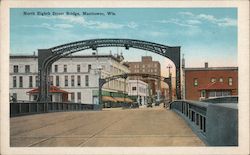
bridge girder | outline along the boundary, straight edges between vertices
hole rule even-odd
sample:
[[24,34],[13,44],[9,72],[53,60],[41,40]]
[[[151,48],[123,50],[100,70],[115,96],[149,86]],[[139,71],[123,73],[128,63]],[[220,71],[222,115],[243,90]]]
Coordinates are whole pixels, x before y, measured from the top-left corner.
[[101,47],[125,47],[126,49],[133,48],[150,51],[154,53],[158,54],[170,59],[175,64],[176,70],[176,91],[177,97],[179,100],[181,96],[180,93],[180,47],[178,46],[172,47],[150,42],[140,40],[128,39],[89,39],[91,40],[86,40],[74,42],[54,47],[48,49],[44,49],[38,50],[38,54],[40,55],[38,58],[38,62],[40,77],[40,90],[39,101],[46,101],[48,98],[49,92],[48,79],[51,66],[53,63],[61,58],[73,53],[84,50],[88,49],[92,49],[94,50]]

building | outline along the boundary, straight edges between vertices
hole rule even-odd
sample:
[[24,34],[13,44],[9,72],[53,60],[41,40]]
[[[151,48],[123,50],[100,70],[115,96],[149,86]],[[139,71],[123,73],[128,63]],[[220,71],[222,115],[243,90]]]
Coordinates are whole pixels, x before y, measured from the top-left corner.
[[148,84],[140,80],[129,80],[129,84],[128,89],[129,87],[128,95],[135,99],[136,102],[141,106],[147,105],[147,99],[149,95],[149,91]]
[[238,67],[208,67],[208,63],[205,63],[205,67],[203,68],[184,68],[185,80],[185,99],[190,100],[200,100],[210,98],[225,96],[238,95]]
[[[56,102],[68,102],[68,94],[70,94],[66,91],[62,90],[55,86],[50,86],[49,92],[50,94],[50,98],[51,100],[49,101]],[[36,88],[32,90],[27,92],[29,95],[29,101],[36,101],[38,97],[39,93],[39,88]]]
[[[140,62],[127,62],[129,66],[131,73],[143,73],[155,75],[161,76],[161,67],[159,61],[153,61],[151,56],[142,56],[142,58]],[[152,90],[153,95],[156,95],[158,90],[160,91],[161,87],[160,78],[159,80],[145,79],[141,78],[143,77],[138,77],[138,79],[143,81],[147,83],[149,83],[148,84]],[[132,78],[130,79],[136,80],[136,78]]]
[[[54,86],[63,91],[68,92],[68,102],[79,102],[87,104],[98,104],[98,99],[99,77],[105,78],[106,77],[130,72],[128,66],[122,62],[121,56],[105,55],[92,55],[74,55],[63,58],[55,62],[52,66],[50,76],[50,85]],[[38,72],[38,58],[36,55],[16,56],[10,56],[10,96],[18,100],[30,100],[30,92],[38,87],[39,83]],[[102,96],[109,96],[118,97],[123,96],[124,93],[128,95],[128,79],[117,79],[105,84],[102,89]]]

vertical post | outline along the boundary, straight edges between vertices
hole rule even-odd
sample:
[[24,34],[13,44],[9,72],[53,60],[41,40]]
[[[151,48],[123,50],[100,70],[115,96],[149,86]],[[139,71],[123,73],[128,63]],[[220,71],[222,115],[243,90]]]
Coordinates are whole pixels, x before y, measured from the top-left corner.
[[100,108],[102,109],[103,108],[102,101],[102,91],[103,79],[102,81],[101,77],[99,77],[99,91],[98,92],[99,96],[98,94]]
[[125,100],[126,96],[125,91],[126,93],[126,85],[125,87],[126,83],[126,78],[124,78],[124,106],[125,104]]

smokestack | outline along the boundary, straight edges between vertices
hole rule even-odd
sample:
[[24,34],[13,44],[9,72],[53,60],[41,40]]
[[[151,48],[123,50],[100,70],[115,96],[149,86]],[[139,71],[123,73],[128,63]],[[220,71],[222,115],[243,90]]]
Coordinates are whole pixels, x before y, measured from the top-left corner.
[[205,62],[205,68],[208,68],[208,62]]

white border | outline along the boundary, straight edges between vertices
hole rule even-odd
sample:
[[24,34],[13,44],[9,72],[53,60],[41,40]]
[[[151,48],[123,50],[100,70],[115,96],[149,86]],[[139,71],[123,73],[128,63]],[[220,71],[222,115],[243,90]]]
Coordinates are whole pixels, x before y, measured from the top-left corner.
[[[0,80],[1,92],[0,90],[1,108],[1,153],[4,154],[249,154],[249,1],[200,1],[155,1],[151,0],[145,1],[103,1],[36,1],[32,0],[22,1],[9,1],[5,0],[1,2],[1,36],[0,71],[1,75]],[[9,92],[9,51],[10,47],[9,17],[9,8],[19,8],[17,7],[28,8],[61,8],[59,7],[70,8],[78,7],[76,8],[102,7],[117,8],[115,7],[124,8],[124,7],[131,8],[136,7],[140,8],[147,7],[181,7],[238,7],[238,55],[239,77],[239,147],[139,147],[135,148],[129,147],[106,147],[102,148],[98,147],[93,148],[87,147],[82,148],[76,147],[57,147],[53,148],[43,147],[38,148],[38,147],[27,148],[21,147],[16,148],[14,147],[9,148],[9,108],[8,104]]]

